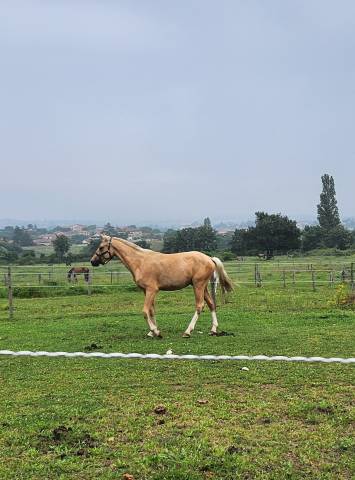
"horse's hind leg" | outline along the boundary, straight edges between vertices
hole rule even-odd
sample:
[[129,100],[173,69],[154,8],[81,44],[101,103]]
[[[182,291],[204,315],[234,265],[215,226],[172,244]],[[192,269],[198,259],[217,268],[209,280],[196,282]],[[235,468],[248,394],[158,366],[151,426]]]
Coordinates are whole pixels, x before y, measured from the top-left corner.
[[[157,325],[155,317],[155,297],[154,299],[151,306],[150,311],[150,317],[151,321],[157,329]],[[147,336],[152,337],[154,337],[154,335],[153,331],[150,330],[147,335]]]
[[194,329],[196,324],[204,305],[204,294],[205,284],[201,284],[197,285],[194,285],[195,301],[196,305],[196,309],[191,321],[186,330],[183,334],[183,337],[190,337],[191,333]]
[[[218,322],[216,312],[216,306],[215,302],[210,295],[207,286],[206,287],[204,294],[204,298],[211,312],[212,318],[212,325],[210,334],[212,335],[216,335],[218,326]],[[214,288],[213,284],[211,288]]]
[[[150,331],[154,336],[161,337],[160,331],[158,329],[155,320],[153,315],[152,317],[152,312],[154,312],[154,301],[157,291],[158,290],[146,290],[145,295],[145,300],[143,309],[143,313],[146,320],[148,324]],[[151,337],[153,335],[147,334]]]

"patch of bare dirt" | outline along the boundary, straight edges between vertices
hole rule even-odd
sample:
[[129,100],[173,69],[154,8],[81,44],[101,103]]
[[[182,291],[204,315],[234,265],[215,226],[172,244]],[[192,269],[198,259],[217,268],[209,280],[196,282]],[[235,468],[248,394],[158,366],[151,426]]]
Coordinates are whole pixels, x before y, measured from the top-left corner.
[[154,413],[155,413],[159,415],[163,415],[167,413],[167,411],[166,407],[162,405],[159,405],[154,408]]
[[59,446],[63,446],[68,453],[61,453],[60,458],[64,458],[69,455],[88,457],[90,454],[90,449],[94,448],[98,446],[98,441],[92,437],[88,432],[80,433],[74,432],[72,428],[61,425],[52,430],[49,435],[39,435],[38,437],[37,448],[43,452],[47,453],[53,451]]

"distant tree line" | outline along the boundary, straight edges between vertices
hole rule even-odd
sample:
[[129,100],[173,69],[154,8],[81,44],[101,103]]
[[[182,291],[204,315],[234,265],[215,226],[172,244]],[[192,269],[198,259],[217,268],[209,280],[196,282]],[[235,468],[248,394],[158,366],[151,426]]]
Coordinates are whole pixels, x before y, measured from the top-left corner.
[[179,230],[169,230],[165,233],[163,251],[169,253],[196,250],[212,253],[216,251],[230,251],[237,256],[250,255],[262,255],[267,259],[271,258],[276,254],[284,254],[296,251],[307,252],[314,249],[323,248],[332,248],[344,250],[355,246],[355,231],[348,230],[341,224],[337,205],[334,178],[326,174],[321,177],[323,186],[319,204],[317,208],[319,225],[306,226],[302,231],[297,225],[296,221],[280,214],[271,214],[264,212],[256,212],[255,225],[247,228],[236,229],[231,237],[219,236],[212,227],[209,218],[205,218],[203,226],[195,228],[186,228]]
[[[276,254],[283,254],[297,251],[304,252],[324,248],[343,250],[355,247],[355,230],[351,231],[344,227],[341,222],[337,204],[334,180],[332,176],[326,174],[321,177],[322,183],[322,190],[317,208],[318,225],[306,225],[303,230],[298,227],[296,221],[277,213],[270,214],[262,211],[256,212],[254,225],[247,228],[241,228],[224,235],[218,234],[213,227],[209,218],[205,218],[202,225],[195,228],[190,227],[177,230],[170,229],[164,233],[162,252],[171,253],[195,250],[204,252],[211,255],[216,253],[225,260],[235,256],[254,255],[263,255],[266,259],[271,258]],[[84,261],[91,257],[99,244],[99,240],[91,240],[77,255],[70,252],[71,244],[76,242],[76,236],[72,234],[69,239],[65,234],[65,227],[55,227],[51,232],[59,232],[53,242],[54,252],[49,255],[40,254],[38,258],[33,250],[22,248],[34,245],[32,236],[42,234],[44,229],[39,229],[34,225],[29,224],[27,228],[21,227],[6,227],[0,231],[0,263],[15,262],[26,263],[47,262],[45,263]],[[106,223],[103,229],[104,233],[122,238],[127,238],[129,229],[137,230],[135,224],[121,229]],[[148,227],[140,227],[139,229],[148,239],[161,238],[161,231]],[[144,238],[136,242],[143,248],[152,248],[149,242]],[[94,232],[96,225],[86,227]]]
[[275,251],[280,254],[298,250],[305,252],[320,248],[334,248],[342,250],[355,246],[355,233],[348,230],[341,224],[337,203],[334,181],[333,177],[326,174],[321,177],[322,183],[322,191],[320,197],[320,202],[317,206],[318,217],[318,225],[307,226],[301,231],[297,226],[296,222],[280,214],[269,214],[262,212],[256,212],[255,226],[235,231],[231,244],[231,250],[238,255],[242,255],[264,253],[266,258],[271,258]]

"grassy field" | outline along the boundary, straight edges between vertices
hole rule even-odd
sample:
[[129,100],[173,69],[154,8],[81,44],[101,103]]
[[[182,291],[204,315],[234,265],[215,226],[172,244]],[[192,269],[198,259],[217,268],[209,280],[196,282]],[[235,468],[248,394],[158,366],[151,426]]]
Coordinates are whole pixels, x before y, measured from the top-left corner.
[[[42,254],[49,255],[54,253],[54,249],[52,245],[47,246],[43,245],[34,245],[26,247],[21,247],[25,250],[31,250],[35,252],[37,257],[38,257]],[[79,254],[86,247],[82,244],[74,244],[70,246],[70,248],[69,252],[73,254]]]
[[[180,480],[225,479],[349,479],[354,477],[354,366],[338,364],[297,364],[254,362],[201,362],[181,361],[21,358],[1,357],[0,362],[0,381],[1,427],[0,436],[0,479],[119,479],[123,478]],[[219,308],[220,329],[229,335],[209,337],[210,315],[204,311],[192,337],[188,340],[181,337],[193,313],[193,292],[188,288],[179,292],[159,294],[157,301],[157,320],[164,336],[162,340],[146,338],[147,328],[141,314],[143,297],[126,275],[102,293],[69,296],[63,281],[63,297],[15,298],[15,318],[11,323],[7,317],[7,303],[5,298],[0,299],[0,349],[7,349],[164,353],[170,348],[175,353],[262,354],[354,356],[355,310],[336,306],[336,289],[325,284],[319,285],[314,292],[308,283],[287,284],[285,289],[275,261],[272,272],[277,282],[265,283],[260,289],[244,282]],[[228,268],[237,280],[241,276],[231,263]],[[310,278],[306,267],[299,275]],[[317,263],[313,268],[324,269],[324,264]],[[110,272],[104,278],[110,283]],[[246,365],[250,371],[240,370]]]

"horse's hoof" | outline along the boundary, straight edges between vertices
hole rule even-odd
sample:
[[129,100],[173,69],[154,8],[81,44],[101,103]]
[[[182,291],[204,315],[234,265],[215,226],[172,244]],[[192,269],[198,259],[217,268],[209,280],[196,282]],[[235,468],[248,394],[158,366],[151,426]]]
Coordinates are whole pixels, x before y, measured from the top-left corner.
[[182,336],[184,338],[190,338],[191,336],[191,335],[185,332],[184,332]]
[[154,333],[151,331],[149,332],[148,332],[147,336],[151,338],[154,337]]
[[217,332],[211,331],[209,333],[210,336],[217,336]]
[[161,339],[163,338],[162,334],[159,332],[160,333],[156,335],[156,338]]

